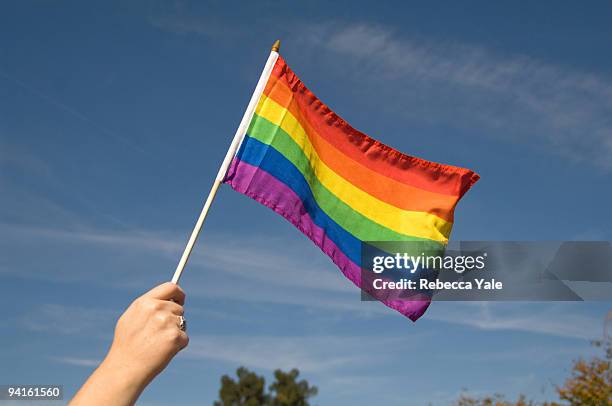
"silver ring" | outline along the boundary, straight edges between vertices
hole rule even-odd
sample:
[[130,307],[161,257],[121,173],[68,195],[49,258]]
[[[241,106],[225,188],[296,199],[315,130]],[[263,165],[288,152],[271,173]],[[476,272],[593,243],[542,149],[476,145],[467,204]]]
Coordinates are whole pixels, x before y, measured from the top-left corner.
[[187,323],[186,319],[182,316],[179,316],[179,322],[178,326],[181,331],[186,331],[187,327]]

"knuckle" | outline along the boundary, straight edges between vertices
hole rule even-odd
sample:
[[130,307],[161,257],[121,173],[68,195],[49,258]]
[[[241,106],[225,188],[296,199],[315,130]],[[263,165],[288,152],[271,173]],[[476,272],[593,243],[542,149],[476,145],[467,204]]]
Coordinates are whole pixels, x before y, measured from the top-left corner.
[[188,345],[189,341],[189,337],[184,333],[181,332],[178,336],[175,343],[180,349],[184,348]]
[[172,329],[168,337],[171,344],[176,345],[174,346],[179,345],[182,340],[181,334],[180,330],[176,329]]
[[165,312],[158,312],[155,314],[155,318],[161,325],[165,325],[169,323],[170,319],[169,315]]
[[149,311],[154,310],[155,302],[155,301],[147,297],[143,297],[139,299],[138,299],[136,303],[137,306],[140,310],[145,311]]
[[160,302],[156,300],[150,300],[148,304],[148,309],[151,311],[156,312],[162,309],[160,308],[162,307]]

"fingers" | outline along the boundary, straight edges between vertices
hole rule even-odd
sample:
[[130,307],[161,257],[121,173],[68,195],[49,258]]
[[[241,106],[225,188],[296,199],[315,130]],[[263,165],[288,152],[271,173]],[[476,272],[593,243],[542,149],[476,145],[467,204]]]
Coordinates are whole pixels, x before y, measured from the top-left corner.
[[[189,339],[187,333],[180,328],[180,319],[179,315],[170,312],[166,309],[158,309],[150,318],[150,325],[152,326],[154,334],[149,334],[150,337],[155,336],[171,347],[174,354],[187,346]],[[162,303],[161,301],[157,301],[157,303]]]
[[189,343],[189,336],[183,331],[176,329],[172,329],[167,336],[167,338],[173,349],[173,353],[175,354],[187,347]]
[[184,307],[175,302],[169,301],[160,301],[161,303],[161,308],[168,311],[173,314],[179,316],[185,315],[184,314]]
[[148,292],[142,296],[167,301],[172,300],[180,305],[184,305],[185,299],[185,293],[178,285],[171,282],[166,282],[152,289]]
[[150,315],[159,323],[158,326],[164,326],[163,330],[168,331],[169,337],[174,348],[179,351],[188,345],[189,339],[187,334],[179,328],[180,318],[184,313],[185,292],[179,286],[171,282],[167,282],[156,287],[143,295],[140,300],[148,310],[154,312]]
[[177,343],[179,350],[181,350],[188,346],[189,340],[189,338],[186,332],[178,330],[180,331],[179,334],[178,338]]

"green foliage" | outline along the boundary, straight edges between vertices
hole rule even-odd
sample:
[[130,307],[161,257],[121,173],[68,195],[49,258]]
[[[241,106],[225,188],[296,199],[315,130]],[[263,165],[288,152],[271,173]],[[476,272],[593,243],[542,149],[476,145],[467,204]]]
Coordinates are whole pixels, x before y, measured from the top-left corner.
[[274,373],[275,381],[269,387],[269,393],[265,393],[265,378],[254,373],[241,366],[236,372],[238,379],[237,381],[226,375],[221,378],[221,387],[219,391],[219,400],[214,402],[214,406],[309,406],[308,399],[316,395],[318,391],[316,387],[311,385],[305,380],[298,381],[299,372],[296,368],[288,372],[284,372],[277,369]]
[[308,399],[318,393],[318,389],[314,386],[310,386],[306,380],[297,381],[300,372],[296,369],[292,369],[290,372],[286,373],[280,370],[276,370],[274,374],[276,381],[268,388],[274,395],[271,400],[271,406],[309,406]]
[[464,394],[455,402],[456,406],[534,406],[538,405],[545,406],[612,406],[612,341],[594,341],[594,345],[604,349],[604,357],[594,357],[589,360],[579,359],[574,361],[571,375],[562,386],[557,386],[556,390],[561,403],[553,402],[536,403],[527,399],[521,395],[517,401],[506,401],[502,395],[495,395],[491,397],[474,398]]
[[565,401],[572,406],[586,405],[601,406],[607,406],[612,405],[612,342],[595,341],[593,345],[604,348],[605,357],[595,357],[589,360],[580,359],[574,362],[571,377],[567,379],[563,386],[557,388],[557,392],[561,400]]
[[236,372],[238,379],[237,381],[226,375],[221,378],[221,387],[219,391],[219,396],[220,400],[214,402],[214,406],[260,406],[269,404],[269,397],[264,393],[265,389],[265,378],[247,370],[245,367],[239,367]]
[[[536,403],[529,400],[527,400],[525,396],[521,395],[518,400],[514,401],[510,401],[506,400],[504,396],[499,394],[479,398],[475,398],[471,397],[466,394],[462,394],[460,398],[456,401],[456,406],[536,406]],[[542,406],[557,406],[554,404],[545,404]]]

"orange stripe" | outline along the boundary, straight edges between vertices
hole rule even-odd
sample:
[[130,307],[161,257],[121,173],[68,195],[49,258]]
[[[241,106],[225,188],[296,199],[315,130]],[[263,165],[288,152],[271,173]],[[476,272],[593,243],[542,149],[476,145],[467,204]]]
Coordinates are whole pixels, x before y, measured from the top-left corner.
[[422,189],[390,178],[362,165],[358,162],[347,157],[323,138],[319,136],[317,132],[303,116],[297,102],[293,97],[294,93],[285,85],[271,77],[265,89],[264,94],[289,111],[303,128],[320,159],[332,170],[357,187],[371,195],[387,203],[404,210],[426,212],[437,216],[449,222],[453,222],[453,211],[459,197],[446,194],[437,193]]
[[352,127],[324,104],[306,87],[287,65],[283,59],[279,57],[270,77],[266,90],[272,87],[276,81],[284,84],[295,99],[300,112],[299,116],[309,123],[318,135],[346,155],[371,170],[400,182],[433,192],[461,197],[480,177],[469,169],[440,164],[404,154],[367,136]]

